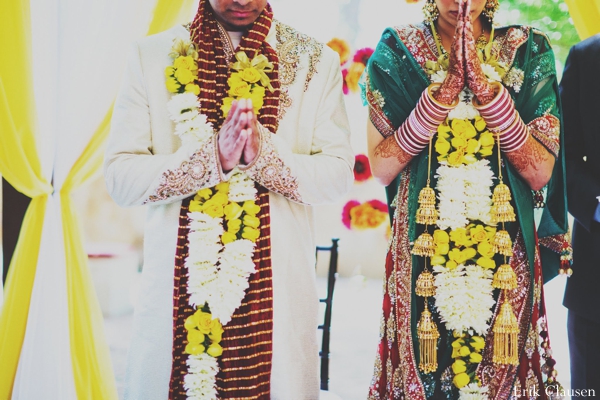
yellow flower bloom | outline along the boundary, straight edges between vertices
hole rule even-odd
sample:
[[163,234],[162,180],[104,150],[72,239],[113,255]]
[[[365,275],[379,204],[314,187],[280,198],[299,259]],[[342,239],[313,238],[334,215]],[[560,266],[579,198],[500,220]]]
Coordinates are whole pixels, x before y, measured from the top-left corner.
[[449,236],[451,241],[455,243],[455,245],[459,247],[466,246],[471,246],[472,244],[469,237],[467,236],[467,232],[465,228],[457,228],[451,231]]
[[455,151],[451,153],[450,153],[447,158],[448,164],[452,166],[456,166],[460,165],[464,154],[462,151]]
[[199,344],[203,343],[205,339],[205,335],[199,331],[195,329],[191,329],[193,330],[189,330],[187,335],[187,339],[189,343],[195,343]]
[[471,346],[477,351],[482,351],[485,346],[485,342],[482,336],[474,336],[472,337],[471,338]]
[[175,70],[173,66],[167,66],[165,70],[165,77],[170,77],[174,75]]
[[477,260],[477,264],[486,269],[494,269],[496,266],[495,262],[493,259],[485,257],[481,257]]
[[193,314],[186,318],[186,319],[184,323],[184,328],[188,331],[194,330],[197,326],[198,322],[198,320],[195,314]]
[[246,215],[243,218],[243,222],[245,226],[253,228],[258,228],[260,225],[260,220],[256,216]]
[[451,358],[455,359],[460,357],[460,348],[453,348],[452,351]]
[[461,331],[454,330],[453,333],[453,337],[456,338],[463,338],[465,337],[465,333],[463,332],[459,332]]
[[242,237],[251,241],[254,242],[260,237],[260,231],[257,229],[249,227],[244,227],[242,234]]
[[462,251],[462,255],[465,261],[473,258],[477,255],[477,251],[473,248],[471,247],[463,249]]
[[212,195],[213,191],[209,188],[203,188],[205,189],[200,189],[197,193],[195,197],[198,197],[197,201],[198,200],[208,200]]
[[226,219],[229,220],[238,219],[241,215],[243,211],[243,209],[239,204],[235,202],[231,202],[224,207],[224,214]]
[[450,143],[446,140],[440,137],[441,138],[438,138],[435,144],[435,149],[437,153],[441,155],[445,155],[449,152],[450,148]]
[[461,360],[455,360],[452,365],[452,369],[455,374],[457,374],[462,373],[466,371],[466,365],[465,361]]
[[180,56],[174,61],[173,65],[176,69],[180,69],[180,68],[189,70],[193,72],[198,70],[198,67],[196,61],[190,56]]
[[478,140],[474,139],[469,139],[467,142],[466,151],[467,153],[472,154],[476,153],[481,148],[480,143]]
[[435,254],[438,255],[444,255],[448,254],[449,250],[449,244],[447,243],[436,243],[435,246]]
[[186,85],[193,82],[195,78],[195,75],[188,69],[182,68],[178,68],[175,73],[175,77],[181,85]]
[[222,205],[215,202],[211,200],[206,201],[202,207],[202,211],[208,215],[214,218],[218,218],[223,217],[224,213]]
[[239,85],[243,83],[244,83],[244,81],[240,72],[232,72],[230,76],[227,81],[228,86],[231,87]]
[[230,184],[229,182],[223,181],[225,182],[221,182],[214,187],[217,192],[221,192],[225,194],[227,194],[229,190]]
[[181,86],[179,82],[173,77],[169,77],[168,79],[167,77],[166,84],[167,90],[172,93],[177,93],[178,91]]
[[198,310],[195,314],[197,322],[197,327],[200,332],[204,334],[209,334],[211,331],[212,315],[209,313],[204,312],[200,310]]
[[241,220],[236,218],[237,219],[232,219],[227,222],[227,231],[231,233],[237,234],[237,233],[241,228],[242,221]]
[[462,346],[459,351],[459,353],[461,357],[465,357],[469,355],[471,352],[468,346]]
[[220,342],[222,337],[222,333],[224,332],[222,325],[218,319],[213,319],[211,323],[211,331],[209,335],[209,337],[212,341],[216,343]]
[[480,363],[482,360],[482,355],[478,353],[474,352],[472,352],[471,354],[470,352],[469,361],[472,363]]
[[446,258],[440,255],[435,255],[431,257],[431,261],[430,261],[432,266],[440,265],[444,265],[446,262]]
[[195,200],[191,200],[189,206],[189,211],[192,212],[202,212],[203,209],[202,206],[199,201]]
[[445,267],[451,270],[455,269],[458,265],[455,261],[451,260],[450,260],[446,262]]
[[486,124],[484,119],[480,116],[477,116],[475,119],[474,125],[476,129],[480,132],[481,132],[486,128]]
[[493,154],[493,146],[484,146],[486,147],[482,147],[479,151],[479,154],[484,157],[485,157],[489,156]]
[[466,149],[467,145],[467,140],[461,137],[455,137],[451,139],[451,142],[452,146],[458,150],[462,150],[463,151]]
[[231,108],[233,100],[235,100],[231,97],[227,97],[223,99],[223,103],[220,107],[224,117],[228,117],[227,116]]
[[470,380],[469,376],[465,373],[463,372],[454,376],[453,381],[454,385],[459,389],[469,384]]
[[212,343],[206,351],[209,355],[216,358],[217,357],[221,356],[223,352],[223,348],[218,344],[216,343]]
[[460,137],[466,139],[474,138],[478,134],[474,127],[469,120],[459,119],[455,119],[451,121],[451,127],[455,137]]
[[231,243],[237,240],[237,234],[229,231],[225,231],[221,237],[221,240],[224,245],[225,244]]
[[451,345],[454,348],[460,349],[464,344],[464,340],[461,338],[457,338],[459,339],[454,340]]
[[492,244],[487,240],[482,242],[477,245],[477,251],[483,256],[488,258],[492,258],[495,254]]
[[185,353],[193,355],[199,355],[205,352],[205,348],[202,344],[192,343],[188,343],[185,348]]
[[251,85],[244,81],[240,82],[235,84],[236,85],[231,85],[229,90],[228,92],[229,96],[231,96],[235,98],[244,97],[248,97],[250,94]]
[[457,264],[461,264],[466,260],[463,258],[463,254],[460,249],[457,248],[453,248],[453,249],[449,251],[448,256],[450,260],[456,262]]
[[241,78],[246,81],[251,83],[255,83],[259,81],[261,76],[258,70],[253,67],[249,67],[241,71]]
[[446,231],[438,229],[436,229],[433,233],[434,244],[435,243],[449,243],[450,239],[450,237]]
[[448,124],[446,119],[446,121],[439,125],[437,129],[438,137],[444,139],[449,139],[452,132],[452,131]]
[[249,201],[245,201],[242,207],[247,214],[253,215],[257,215],[260,211],[260,206],[256,205],[255,201],[250,200]]
[[228,205],[229,201],[227,194],[221,191],[217,191],[212,197],[209,201],[213,202],[222,206]]
[[485,229],[483,225],[475,225],[475,227],[471,228],[469,231],[470,236],[472,241],[476,243],[479,243],[483,241],[488,239],[488,233]]
[[200,94],[200,89],[199,85],[191,83],[185,86],[185,90],[186,92],[195,94],[196,96]]
[[493,240],[497,230],[495,227],[487,226],[485,228],[487,234],[488,240],[492,241]]
[[495,141],[494,137],[492,133],[488,131],[484,132],[482,132],[479,137],[479,141],[480,141],[482,147],[493,146],[495,142]]

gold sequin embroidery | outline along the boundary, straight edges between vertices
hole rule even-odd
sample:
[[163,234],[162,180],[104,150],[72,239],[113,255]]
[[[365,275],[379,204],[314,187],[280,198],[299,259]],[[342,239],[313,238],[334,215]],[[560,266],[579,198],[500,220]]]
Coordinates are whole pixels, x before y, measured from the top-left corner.
[[259,124],[262,137],[262,143],[260,153],[256,160],[256,162],[249,167],[243,169],[248,175],[252,179],[271,191],[278,193],[293,201],[301,203],[302,199],[298,191],[298,184],[296,178],[292,176],[290,168],[286,166],[278,155],[274,146],[271,140],[271,133]]
[[180,166],[174,169],[165,171],[154,194],[150,195],[144,204],[163,200],[173,197],[191,194],[203,187],[210,187],[214,186],[220,182],[220,175],[218,171],[211,166],[217,166],[216,157],[216,147],[214,137],[192,155],[189,160],[182,162]]

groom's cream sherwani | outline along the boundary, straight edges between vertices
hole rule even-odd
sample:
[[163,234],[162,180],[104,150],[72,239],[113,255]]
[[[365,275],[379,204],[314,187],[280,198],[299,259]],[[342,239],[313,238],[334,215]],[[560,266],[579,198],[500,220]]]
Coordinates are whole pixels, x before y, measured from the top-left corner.
[[[349,128],[342,95],[342,78],[337,54],[327,47],[275,20],[266,40],[279,54],[279,78],[282,84],[279,128],[276,134],[264,133],[260,156],[247,172],[251,178],[270,190],[270,206],[274,307],[273,358],[271,381],[272,398],[286,400],[318,399],[317,294],[315,288],[315,223],[312,205],[336,201],[351,188],[354,155],[349,143]],[[133,340],[128,359],[126,398],[134,400],[167,399],[171,366],[174,261],[181,201],[202,187],[211,187],[225,179],[218,163],[216,140],[201,148],[182,145],[168,116],[167,105],[171,95],[166,89],[164,70],[173,62],[169,57],[174,38],[189,39],[189,32],[181,25],[162,33],[145,38],[136,43],[130,56],[122,87],[116,102],[105,163],[105,176],[110,195],[122,206],[148,205],[145,231],[144,260],[141,289],[134,320]]]

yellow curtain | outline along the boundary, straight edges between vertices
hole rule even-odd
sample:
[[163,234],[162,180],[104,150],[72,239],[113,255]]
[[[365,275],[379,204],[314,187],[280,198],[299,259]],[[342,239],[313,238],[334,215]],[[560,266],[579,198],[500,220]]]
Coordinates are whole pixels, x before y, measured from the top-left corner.
[[[36,146],[35,111],[32,80],[31,29],[29,1],[25,0],[0,1],[0,46],[5,54],[11,54],[11,62],[0,63],[0,172],[16,189],[33,199],[26,214],[17,246],[9,271],[5,292],[5,300],[0,317],[0,359],[2,363],[0,374],[0,399],[10,399],[25,333],[30,301],[32,292],[48,195],[52,193],[53,187],[43,178]],[[81,231],[70,193],[92,177],[101,168],[103,153],[103,144],[108,134],[112,107],[68,175],[60,191],[66,261],[70,337],[75,387],[79,399],[117,399],[117,394],[108,349],[103,333],[102,315],[93,287],[81,238]],[[178,23],[188,22],[194,0],[158,0],[148,34],[155,33]]]
[[570,14],[581,40],[585,39],[600,32],[600,0],[564,0],[569,9]]
[[[78,399],[116,399],[117,396],[110,359],[103,331],[103,323],[101,311],[96,297],[91,295],[94,291],[81,238],[81,229],[71,195],[72,191],[95,175],[102,165],[103,155],[103,145],[109,133],[112,106],[86,148],[69,173],[61,189],[61,205],[67,269],[67,283],[70,324],[70,336],[73,368],[75,372],[75,385]],[[194,0],[158,0],[148,32],[148,35],[162,31],[178,23],[188,22]]]
[[29,1],[25,0],[0,1],[0,47],[5,59],[0,64],[0,174],[19,191],[32,198],[24,219],[18,243],[10,266],[6,284],[4,303],[0,315],[0,358],[2,366],[0,370],[0,399],[10,399],[26,329],[29,307],[40,246],[42,230],[48,196],[53,190],[49,182],[43,177],[36,144],[36,125],[32,78],[31,29]]

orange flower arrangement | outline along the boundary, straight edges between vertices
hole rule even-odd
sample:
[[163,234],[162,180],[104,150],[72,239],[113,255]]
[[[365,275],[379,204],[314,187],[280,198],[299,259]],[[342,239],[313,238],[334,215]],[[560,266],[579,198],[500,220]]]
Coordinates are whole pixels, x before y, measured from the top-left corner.
[[363,230],[376,228],[386,221],[388,214],[388,208],[386,204],[378,200],[372,200],[362,203],[355,200],[350,200],[344,207],[342,218],[344,225],[349,229]]
[[340,59],[340,65],[344,64],[348,61],[350,54],[350,48],[348,44],[345,40],[338,38],[332,38],[327,44],[327,46],[334,50],[339,55]]

